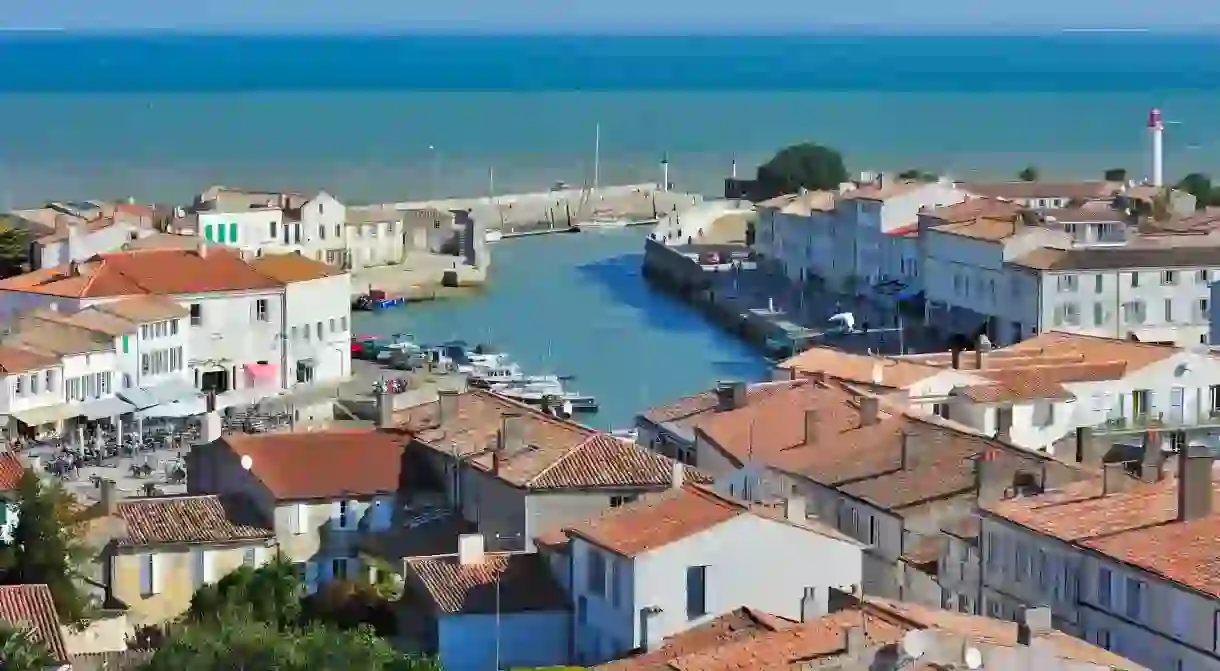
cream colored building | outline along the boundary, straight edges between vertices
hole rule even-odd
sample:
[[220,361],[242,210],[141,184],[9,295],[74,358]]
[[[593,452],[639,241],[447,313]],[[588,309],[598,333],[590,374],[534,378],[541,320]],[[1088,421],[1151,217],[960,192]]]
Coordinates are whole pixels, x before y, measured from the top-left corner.
[[161,623],[186,612],[195,591],[204,585],[214,583],[243,565],[257,567],[270,560],[274,552],[272,531],[259,521],[256,510],[249,503],[236,498],[223,500],[215,495],[194,495],[115,500],[108,489],[103,492],[103,505],[118,522],[116,532],[102,554],[109,594],[129,607],[128,620],[133,625]]

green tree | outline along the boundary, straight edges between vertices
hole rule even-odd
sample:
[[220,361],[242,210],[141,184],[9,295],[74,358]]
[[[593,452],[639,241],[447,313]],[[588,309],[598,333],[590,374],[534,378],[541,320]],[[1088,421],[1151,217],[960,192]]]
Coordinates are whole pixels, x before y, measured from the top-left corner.
[[194,595],[187,615],[188,619],[197,620],[217,619],[233,611],[247,612],[255,620],[281,626],[295,625],[301,618],[303,584],[292,565],[278,554],[270,563],[256,569],[244,566],[228,574],[216,583],[202,587]]
[[1112,182],[1126,182],[1128,171],[1124,168],[1111,168],[1104,171],[1103,178],[1105,181]]
[[38,641],[30,630],[14,628],[0,622],[0,660],[4,663],[2,668],[6,671],[43,671],[48,668],[55,666],[55,661],[49,651],[42,643]]
[[61,622],[76,624],[88,614],[91,604],[86,594],[79,586],[82,577],[78,567],[94,553],[80,540],[72,497],[57,483],[45,483],[28,468],[18,484],[18,521],[12,533],[12,544],[0,545],[0,584],[46,584],[50,588]]
[[356,629],[363,625],[371,627],[379,636],[392,637],[397,634],[397,619],[393,603],[385,598],[375,585],[339,580],[324,584],[316,593],[305,598],[302,603],[302,611],[305,621],[329,625],[348,630]]
[[1038,181],[1040,174],[1039,170],[1034,166],[1031,165],[1024,168],[1018,173],[1018,177],[1021,181],[1030,182]]
[[936,182],[939,176],[932,172],[917,168],[912,168],[903,171],[898,174],[898,179],[926,182]]
[[1202,173],[1191,173],[1186,176],[1176,185],[1176,189],[1190,193],[1196,198],[1196,207],[1200,209],[1220,202],[1213,197],[1213,185],[1209,176]]
[[347,671],[354,668],[363,671],[439,671],[439,664],[429,658],[402,655],[367,628],[348,631],[321,625],[312,625],[280,631],[272,624],[232,613],[210,621],[189,623],[172,629],[165,642],[141,668],[145,671],[230,671],[234,669],[273,669],[277,671]]
[[25,230],[18,225],[18,219],[15,215],[0,214],[0,279],[24,273],[28,269],[29,247],[33,237]]
[[814,190],[826,190],[836,188],[847,179],[847,172],[842,156],[837,150],[814,143],[802,143],[784,148],[767,162],[758,167],[751,199],[760,200],[798,191],[802,188]]

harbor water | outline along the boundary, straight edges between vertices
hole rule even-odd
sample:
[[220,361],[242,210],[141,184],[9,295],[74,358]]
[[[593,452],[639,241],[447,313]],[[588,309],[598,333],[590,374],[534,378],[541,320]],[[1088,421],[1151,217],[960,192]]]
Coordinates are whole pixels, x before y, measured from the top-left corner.
[[495,259],[486,291],[468,297],[409,305],[377,313],[354,313],[355,333],[371,335],[412,334],[418,343],[462,339],[473,345],[485,342],[509,354],[527,373],[572,375],[569,389],[596,396],[602,409],[596,414],[578,414],[578,420],[601,429],[627,427],[638,411],[710,388],[721,379],[759,380],[767,377],[767,362],[744,342],[724,333],[686,305],[647,286],[640,273],[645,227],[564,235],[552,235],[495,242]]

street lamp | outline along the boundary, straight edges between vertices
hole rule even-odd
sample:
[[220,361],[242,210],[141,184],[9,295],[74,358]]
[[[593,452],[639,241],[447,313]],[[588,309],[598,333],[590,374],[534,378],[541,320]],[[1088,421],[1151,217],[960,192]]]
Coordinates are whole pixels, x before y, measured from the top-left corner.
[[[275,552],[276,572],[275,578],[272,585],[273,589],[272,592],[273,606],[275,611],[277,630],[283,632],[283,625],[280,577],[278,572],[281,567],[282,557],[279,541],[274,529],[274,521],[273,523],[273,540]],[[249,455],[242,455],[240,462],[241,468],[248,473],[250,473],[254,463],[253,458]]]
[[[495,671],[500,671],[501,667],[501,594],[500,590],[501,578],[501,574],[497,572],[495,583]],[[522,538],[523,534],[519,532],[508,534],[494,534],[493,538],[498,541],[509,539],[517,539]]]

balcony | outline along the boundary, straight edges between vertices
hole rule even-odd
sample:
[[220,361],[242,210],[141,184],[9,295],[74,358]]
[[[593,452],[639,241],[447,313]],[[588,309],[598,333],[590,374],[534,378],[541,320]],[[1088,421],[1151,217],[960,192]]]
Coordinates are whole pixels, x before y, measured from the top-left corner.
[[1220,429],[1220,409],[1203,409],[1197,412],[1173,411],[1165,413],[1142,413],[1127,417],[1112,417],[1093,427],[1094,434],[1120,434],[1143,433],[1147,431],[1182,431]]

